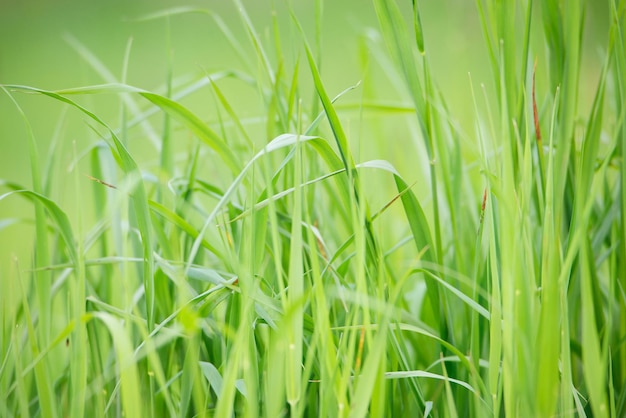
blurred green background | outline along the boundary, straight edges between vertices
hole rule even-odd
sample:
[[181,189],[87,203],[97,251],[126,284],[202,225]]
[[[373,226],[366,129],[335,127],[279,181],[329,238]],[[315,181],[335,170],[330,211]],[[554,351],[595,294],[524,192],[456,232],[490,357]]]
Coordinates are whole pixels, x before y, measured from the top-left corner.
[[[189,6],[212,10],[219,14],[250,55],[255,54],[234,4],[226,0],[194,1],[152,1],[34,0],[30,1],[2,0],[0,7],[0,83],[30,85],[51,90],[105,83],[103,79],[79,55],[69,39],[79,40],[120,80],[125,51],[132,38],[127,83],[148,90],[157,90],[165,84],[168,65],[168,41],[171,48],[174,78],[189,74],[241,68],[242,64],[215,23],[206,15],[186,15],[169,18],[169,24],[163,19],[144,22],[132,21],[138,16],[172,7]],[[435,76],[461,129],[469,137],[473,137],[474,117],[469,78],[470,72],[475,88],[485,83],[489,95],[493,94],[493,84],[475,2],[470,0],[429,0],[420,2],[427,46]],[[375,36],[378,26],[372,4],[365,0],[324,1],[321,49],[314,41],[315,1],[294,1],[293,6],[314,48],[321,51],[322,75],[331,96],[362,80],[364,73],[362,64],[363,40],[366,35]],[[3,92],[0,96],[0,178],[31,187],[26,130],[12,102]],[[581,85],[580,112],[589,108],[601,61],[599,47],[606,43],[606,27],[597,22],[605,21],[607,12],[591,0],[587,4],[585,47]],[[50,142],[64,108],[56,102],[42,97],[19,94],[16,98],[27,114],[39,146],[40,160],[44,162]],[[14,253],[21,260],[29,260],[33,231],[29,224],[0,225],[0,275],[11,269],[11,258]],[[64,158],[58,162],[57,174],[67,173],[73,159],[93,138],[80,115],[70,111],[62,128],[60,149]],[[283,0],[245,0],[245,5],[253,23],[268,49],[272,50],[272,8],[276,9],[279,21],[288,23],[288,8]],[[241,118],[253,118],[261,107],[257,93],[240,83],[225,81],[220,87]],[[376,64],[376,55],[370,55],[370,79],[364,82],[365,88],[382,100],[408,103],[402,92],[392,87],[383,67]],[[119,98],[113,96],[81,98],[80,102],[115,127],[119,125]],[[369,148],[368,158],[386,158],[399,168],[411,167],[411,156],[405,149],[382,143]],[[0,218],[32,218],[32,205],[14,196],[0,202]],[[196,94],[182,101],[204,119],[211,120],[212,97],[209,93]],[[534,54],[538,59],[538,98],[551,93],[542,90],[545,52],[542,45],[534,42]],[[301,50],[299,37],[284,23],[283,48],[297,55]],[[63,199],[75,199],[65,188],[72,187],[56,181],[54,199],[63,206]],[[149,163],[151,154],[142,155],[142,144],[139,140],[131,150],[140,160]],[[532,27],[532,38],[541,39],[543,28]],[[410,18],[410,0],[400,2]],[[308,83],[310,78],[307,70],[301,70],[301,78]],[[361,92],[349,96],[349,102],[358,102]],[[76,205],[72,203],[63,207],[71,214]]]

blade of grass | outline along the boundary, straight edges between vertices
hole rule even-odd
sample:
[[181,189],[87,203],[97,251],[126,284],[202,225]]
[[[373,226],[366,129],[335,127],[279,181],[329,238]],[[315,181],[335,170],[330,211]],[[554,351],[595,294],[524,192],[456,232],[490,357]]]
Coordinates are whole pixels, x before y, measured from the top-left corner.
[[[136,217],[143,242],[143,254],[144,258],[143,273],[143,279],[146,296],[146,306],[149,328],[154,327],[154,292],[153,259],[151,229],[149,222],[150,219],[145,188],[143,182],[139,181],[134,191],[133,200],[135,204]],[[137,176],[139,173],[139,169],[136,163],[126,148],[118,138],[110,127],[96,115],[73,101],[57,93],[30,87],[20,86],[6,86],[9,88],[21,91],[41,94],[70,105],[89,117],[100,125],[104,127],[111,133],[113,142],[111,149],[123,170],[130,176]]]

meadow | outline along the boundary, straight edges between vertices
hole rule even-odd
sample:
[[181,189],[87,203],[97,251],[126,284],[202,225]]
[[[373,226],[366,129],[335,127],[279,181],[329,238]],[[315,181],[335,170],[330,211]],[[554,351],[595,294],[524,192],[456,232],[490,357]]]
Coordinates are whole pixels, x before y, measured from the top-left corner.
[[344,417],[626,417],[626,83],[626,0],[477,0],[223,1],[86,3],[73,0],[8,2],[0,7],[0,417]]

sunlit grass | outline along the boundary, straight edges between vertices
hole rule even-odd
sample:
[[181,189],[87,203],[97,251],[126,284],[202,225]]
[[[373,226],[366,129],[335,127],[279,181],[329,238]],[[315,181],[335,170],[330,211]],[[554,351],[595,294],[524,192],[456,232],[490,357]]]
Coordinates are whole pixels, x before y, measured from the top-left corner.
[[[607,39],[599,76],[592,105],[580,106],[584,2],[476,0],[493,78],[487,87],[468,77],[474,125],[468,133],[458,126],[431,63],[430,50],[443,47],[423,29],[420,1],[373,0],[379,28],[364,32],[360,52],[363,79],[341,92],[328,92],[324,77],[338,62],[321,62],[322,1],[315,2],[314,33],[307,33],[289,7],[276,7],[270,30],[261,35],[240,0],[235,1],[252,55],[243,54],[239,36],[211,11],[185,7],[154,11],[131,22],[183,20],[198,12],[219,28],[246,68],[178,75],[169,68],[164,85],[149,91],[125,83],[133,44],[128,42],[120,78],[77,38],[68,41],[103,83],[54,91],[29,86],[3,85],[2,90],[24,122],[23,139],[28,140],[32,186],[1,179],[0,205],[24,198],[34,206],[34,234],[32,259],[14,259],[8,276],[2,277],[0,388],[0,416],[129,416],[430,416],[441,417],[624,416],[626,412],[626,296],[626,202],[623,154],[626,144],[626,1],[608,0]],[[82,148],[74,143],[41,156],[31,125],[38,115],[25,113],[19,104],[24,94],[39,95],[80,116],[90,144]],[[102,97],[119,97],[119,119],[106,121],[89,106]],[[195,113],[184,102],[191,93],[204,93],[211,115]],[[251,118],[238,113],[236,102],[255,99],[263,112]],[[230,97],[223,88],[224,81],[250,87],[250,97]],[[396,150],[411,166],[375,157],[380,150]],[[373,89],[378,82],[398,88],[399,102]],[[66,179],[51,168],[71,160]],[[542,31],[542,46],[531,43],[531,32]],[[0,225],[4,229],[23,220],[5,219]]]

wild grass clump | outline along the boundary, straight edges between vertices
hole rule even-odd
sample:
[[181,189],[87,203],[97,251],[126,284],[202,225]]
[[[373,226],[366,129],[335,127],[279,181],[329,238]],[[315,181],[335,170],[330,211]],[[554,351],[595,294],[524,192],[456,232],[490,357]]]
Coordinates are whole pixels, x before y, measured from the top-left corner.
[[[55,91],[5,84],[1,88],[27,129],[18,135],[29,144],[31,186],[1,179],[0,205],[22,198],[32,203],[34,231],[32,258],[15,260],[1,280],[0,417],[117,416],[344,416],[525,417],[570,416],[621,417],[626,415],[626,169],[623,155],[626,149],[626,1],[607,0],[606,40],[598,79],[581,79],[586,4],[581,0],[512,1],[476,0],[493,80],[485,87],[471,78],[473,132],[460,128],[437,79],[428,51],[442,47],[423,28],[419,1],[372,0],[379,26],[362,37],[363,80],[336,95],[326,89],[325,74],[340,63],[325,61],[321,71],[322,1],[315,2],[314,33],[306,33],[292,9],[276,7],[268,36],[261,36],[240,0],[235,0],[249,45],[214,12],[190,8],[167,9],[137,18],[133,24],[184,18],[199,12],[220,29],[244,68],[180,76],[169,70],[164,87],[150,91],[127,85],[126,75],[132,50],[129,42],[120,79],[76,38],[69,41],[103,83]],[[64,118],[49,153],[40,156],[31,124],[38,116],[21,111],[22,93],[46,96],[80,117],[90,143],[63,146]],[[105,120],[88,105],[105,95],[119,97],[119,120]],[[371,88],[380,82],[396,86],[401,101],[394,104]],[[192,111],[185,100],[192,93],[205,94],[210,112]],[[250,97],[228,97],[223,81],[249,86]],[[236,102],[260,102],[260,115],[242,118]],[[581,84],[593,83],[595,96],[582,106]],[[394,158],[362,159],[383,149]],[[384,68],[385,81],[371,77],[377,67]],[[57,168],[67,163],[70,175],[62,176]]]

